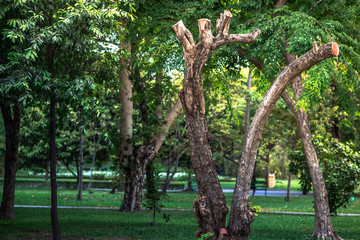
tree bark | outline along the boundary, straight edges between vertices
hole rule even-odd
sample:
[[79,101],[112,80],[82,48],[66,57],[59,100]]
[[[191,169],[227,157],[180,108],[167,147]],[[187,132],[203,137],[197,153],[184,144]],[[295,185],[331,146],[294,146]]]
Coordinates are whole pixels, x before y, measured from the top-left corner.
[[80,136],[79,153],[79,161],[80,165],[78,177],[78,191],[77,200],[82,200],[82,196],[83,180],[83,166],[84,162],[83,153],[83,129],[84,128],[80,127]]
[[[248,132],[250,117],[250,94],[248,93],[246,97],[246,108],[245,113],[244,130],[244,142],[245,144],[246,140]],[[247,81],[247,89],[250,93],[251,88],[252,72],[253,68],[251,67],[250,66],[249,73]]]
[[9,103],[0,102],[5,128],[5,142],[6,146],[5,153],[5,169],[3,189],[3,195],[1,203],[0,212],[0,219],[15,219],[14,209],[15,187],[15,182],[16,170],[18,155],[19,144],[20,134],[21,110],[21,103],[19,102],[13,104],[13,117],[12,114],[11,107]]
[[[336,233],[332,225],[329,205],[328,202],[328,195],[322,171],[320,167],[316,152],[312,141],[310,127],[307,113],[301,108],[296,110],[294,115],[298,125],[304,151],[309,169],[310,176],[312,181],[314,198],[315,212],[315,227],[312,236],[322,239],[342,239]],[[303,89],[301,75],[295,77],[292,85],[294,93],[295,105],[297,104],[298,100],[304,91]],[[294,53],[289,54],[287,52],[284,57],[288,65],[295,61],[296,57]]]
[[[329,208],[328,201],[321,197],[326,195],[327,200],[327,194],[325,186],[325,183],[319,183],[322,177],[318,176],[320,170],[316,152],[312,143],[311,139],[311,135],[308,118],[307,114],[301,109],[296,109],[296,105],[288,94],[284,91],[281,96],[287,104],[294,116],[297,122],[298,128],[300,132],[302,140],[303,145],[306,144],[306,152],[304,147],[304,151],[312,180],[316,178],[315,182],[312,183],[319,186],[317,191],[325,190],[325,192],[318,194],[320,197],[315,197],[315,189],[314,192],[314,199],[315,205],[320,206],[315,208],[315,219],[320,219],[315,221],[315,226],[314,230],[313,235],[316,236],[318,232],[323,233],[328,231],[328,235],[334,239],[341,239],[336,234],[331,224],[331,219],[327,219],[331,216],[327,211]],[[301,77],[300,76],[296,83],[294,80],[293,87],[295,98],[295,102],[303,92],[301,81]],[[261,70],[266,67],[261,61],[254,59],[248,58],[248,60]],[[289,57],[284,55],[288,64],[296,59],[294,55]],[[245,56],[246,52],[242,49],[238,47],[238,51],[240,55]],[[326,219],[323,224],[318,224],[318,222],[322,222],[321,218],[322,219]],[[334,238],[335,235],[338,238]]]
[[322,60],[332,57],[337,56],[339,52],[339,48],[337,43],[332,42],[319,47],[317,53],[312,49],[288,65],[275,80],[272,85],[266,93],[257,110],[250,127],[247,141],[239,162],[238,175],[235,188],[228,228],[231,239],[249,239],[250,229],[250,225],[254,218],[254,214],[249,202],[251,176],[254,165],[257,149],[260,143],[261,135],[265,125],[276,102],[293,79],[304,71],[310,68]]
[[212,153],[210,147],[211,135],[208,131],[208,127],[205,120],[205,102],[203,93],[202,78],[202,68],[214,51],[219,47],[225,44],[237,42],[248,43],[253,42],[261,31],[257,29],[248,34],[228,34],[229,26],[232,15],[229,11],[225,11],[216,22],[216,27],[217,35],[214,37],[211,32],[211,21],[208,19],[201,19],[198,21],[199,29],[199,43],[195,45],[192,34],[184,25],[181,20],[173,26],[176,35],[183,47],[184,56],[186,65],[183,88],[179,95],[182,103],[188,129],[190,153],[192,164],[195,174],[199,193],[193,204],[193,208],[199,227],[195,237],[199,237],[208,232],[212,233],[219,238],[221,228],[225,228],[228,209],[225,199],[212,158]]

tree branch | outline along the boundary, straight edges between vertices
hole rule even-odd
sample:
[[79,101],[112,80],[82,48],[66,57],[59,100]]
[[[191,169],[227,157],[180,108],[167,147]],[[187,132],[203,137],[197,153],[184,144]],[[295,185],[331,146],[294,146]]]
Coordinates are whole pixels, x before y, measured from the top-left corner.
[[225,10],[223,14],[220,14],[220,19],[217,19],[216,26],[217,35],[216,37],[226,36],[228,35],[229,27],[232,16],[231,12],[227,10]]
[[250,43],[254,41],[259,35],[261,32],[261,30],[260,29],[256,29],[247,34],[232,34],[221,37],[216,37],[214,40],[214,47],[215,49],[225,44],[234,43]]
[[164,124],[162,125],[160,130],[159,133],[154,136],[152,142],[156,143],[154,148],[156,154],[160,148],[162,144],[165,139],[166,135],[169,130],[169,129],[179,114],[182,108],[182,105],[180,100],[177,100],[174,105],[170,112],[167,115],[164,120]]
[[195,44],[193,37],[191,33],[184,25],[181,19],[179,22],[178,22],[174,25],[172,27],[174,30],[178,39],[186,51],[188,53],[192,53],[194,52]]

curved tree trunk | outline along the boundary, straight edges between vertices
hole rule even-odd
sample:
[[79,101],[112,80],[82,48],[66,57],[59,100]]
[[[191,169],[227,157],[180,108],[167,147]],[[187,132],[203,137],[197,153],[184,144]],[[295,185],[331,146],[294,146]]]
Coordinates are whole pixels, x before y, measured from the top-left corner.
[[[304,151],[312,180],[313,185],[318,185],[316,197],[314,189],[314,201],[316,206],[315,209],[315,226],[313,236],[324,236],[323,233],[327,232],[330,239],[341,239],[335,232],[331,224],[330,213],[329,215],[328,209],[329,209],[325,184],[319,175],[321,170],[318,162],[317,155],[311,140],[311,135],[308,118],[307,114],[301,109],[296,109],[296,104],[288,94],[284,91],[281,96],[286,103],[293,114],[297,122],[299,132],[301,136],[303,145],[306,144],[304,147]],[[298,79],[293,82],[293,88],[296,102],[303,90],[301,81],[301,77],[296,76]],[[266,66],[259,60],[248,58],[249,61],[262,71]],[[288,54],[284,56],[288,64],[295,60],[295,56]],[[238,47],[238,51],[241,56],[245,56],[246,52],[242,49]],[[325,192],[321,192],[323,188]],[[322,196],[326,196],[326,198],[322,198]],[[289,181],[291,181],[290,176],[289,177]]]
[[323,45],[316,50],[312,49],[288,65],[275,80],[272,85],[266,93],[257,110],[250,127],[248,136],[244,151],[243,151],[239,162],[238,175],[235,188],[228,229],[231,239],[249,239],[250,229],[250,225],[254,218],[253,210],[250,206],[250,193],[251,175],[253,171],[257,149],[259,145],[263,129],[277,100],[278,100],[288,85],[293,79],[304,71],[310,68],[319,62],[327,58],[333,57],[338,55],[339,51],[338,45],[334,42]]
[[21,108],[21,103],[14,103],[13,108],[13,118],[12,116],[10,104],[0,102],[5,128],[5,140],[6,144],[5,155],[5,170],[3,188],[3,192],[0,210],[0,219],[15,219],[14,209],[15,187],[15,183],[16,167],[17,163],[20,134]]
[[209,232],[214,234],[218,238],[220,235],[220,229],[225,228],[226,224],[226,215],[228,211],[224,196],[212,158],[212,153],[210,147],[210,143],[212,136],[208,131],[208,127],[205,118],[205,101],[203,93],[202,78],[202,68],[214,51],[219,47],[225,44],[238,42],[249,43],[255,40],[261,31],[257,29],[248,34],[228,34],[229,26],[232,15],[229,11],[225,11],[216,22],[216,29],[217,35],[214,37],[211,32],[211,21],[208,19],[201,19],[198,21],[199,29],[199,43],[195,45],[192,34],[184,25],[182,21],[180,21],[172,27],[183,47],[186,69],[184,76],[184,85],[179,95],[182,103],[188,129],[190,153],[192,164],[196,177],[199,193],[193,204],[193,207],[199,227],[196,237]]
[[[315,212],[315,227],[312,235],[317,238],[324,239],[343,239],[337,235],[332,225],[328,200],[328,195],[322,171],[320,167],[316,152],[312,142],[310,127],[307,113],[302,108],[295,110],[294,114],[299,130],[305,155],[308,167],[309,167],[309,173],[312,181],[314,198]],[[303,89],[301,75],[295,77],[292,85],[294,93],[295,107],[299,98],[304,91]],[[294,53],[290,54],[285,54],[285,58],[288,65],[297,58]]]

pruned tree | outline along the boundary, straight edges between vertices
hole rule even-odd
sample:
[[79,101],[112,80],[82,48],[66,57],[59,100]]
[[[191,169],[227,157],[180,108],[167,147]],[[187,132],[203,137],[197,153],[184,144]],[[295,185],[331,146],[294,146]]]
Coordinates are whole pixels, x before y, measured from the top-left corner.
[[[210,19],[199,19],[199,42],[196,46],[192,36],[180,20],[174,27],[177,37],[183,46],[186,67],[184,81],[184,87],[180,94],[188,127],[191,158],[199,190],[199,196],[194,200],[193,208],[200,228],[196,235],[212,232],[216,237],[220,237],[220,229],[225,228],[226,216],[228,210],[212,159],[209,143],[212,137],[208,131],[205,119],[205,105],[202,86],[201,75],[202,68],[213,52],[220,46],[227,43],[241,42],[246,43],[252,42],[261,32],[257,29],[248,34],[228,34],[231,15],[230,11],[225,11],[217,22],[216,26],[217,34],[215,38],[211,33]],[[249,239],[250,225],[254,218],[254,211],[250,206],[249,199],[250,187],[257,149],[261,138],[262,131],[276,102],[293,78],[326,58],[337,56],[339,51],[337,43],[330,43],[309,51],[288,65],[275,80],[260,104],[252,122],[247,136],[244,149],[239,163],[238,174],[231,211],[230,219],[228,228],[230,239]]]
[[181,20],[173,26],[176,35],[183,47],[184,56],[186,65],[183,88],[179,94],[183,107],[186,119],[189,137],[189,142],[192,165],[195,173],[199,191],[198,196],[193,204],[193,208],[200,228],[196,235],[199,236],[208,232],[214,233],[218,237],[221,229],[226,227],[226,215],[228,210],[222,190],[212,158],[212,153],[210,147],[210,143],[212,136],[208,131],[208,127],[205,118],[205,101],[203,93],[202,78],[202,68],[215,50],[222,45],[232,43],[248,43],[253,42],[260,33],[259,29],[254,30],[248,34],[228,34],[229,26],[232,15],[229,11],[225,11],[217,21],[216,28],[217,35],[214,37],[211,32],[211,21],[208,19],[201,19],[198,21],[199,29],[199,43],[195,45],[192,34],[184,25]]

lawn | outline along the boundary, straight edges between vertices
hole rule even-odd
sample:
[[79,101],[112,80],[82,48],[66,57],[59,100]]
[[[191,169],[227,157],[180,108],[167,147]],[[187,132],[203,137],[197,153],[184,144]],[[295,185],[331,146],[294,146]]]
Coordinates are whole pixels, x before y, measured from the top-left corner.
[[[193,234],[197,228],[195,218],[190,208],[197,193],[169,193],[167,198],[163,200],[163,204],[169,209],[180,209],[185,211],[166,210],[171,216],[171,221],[166,224],[161,214],[157,217],[158,227],[150,227],[151,215],[147,210],[140,213],[122,213],[118,211],[123,195],[122,191],[111,194],[107,191],[94,191],[93,195],[87,191],[83,191],[83,198],[80,202],[76,200],[77,190],[58,190],[58,206],[108,207],[110,209],[59,209],[59,217],[62,235],[65,240],[74,239],[111,239],[124,240],[147,239],[151,240],[174,239],[194,239]],[[287,212],[313,212],[313,199],[309,197],[293,197],[290,202],[285,201],[283,197],[276,197],[254,196],[251,200],[251,205],[261,206],[262,211],[252,224],[252,230],[251,239],[309,239],[308,235],[312,233],[314,222],[314,216],[304,215],[271,214],[265,212],[274,212],[278,211]],[[0,221],[0,239],[18,240],[23,239],[51,239],[50,208],[25,208],[17,207],[15,211],[16,219],[9,221]],[[27,189],[17,187],[15,201],[16,205],[50,205],[50,190],[46,189],[31,188]],[[338,233],[346,239],[360,239],[360,216],[338,216],[332,218],[334,226]],[[338,213],[360,213],[360,198],[356,197],[346,209],[340,209]],[[232,194],[226,194],[227,203],[231,206]]]
[[[83,191],[83,196],[81,201],[77,200],[77,190],[58,190],[58,206],[102,207],[119,208],[123,197],[123,192],[116,192],[115,194],[111,194],[107,191],[95,191],[91,194],[87,191]],[[284,197],[256,196],[251,196],[251,206],[260,206],[262,211],[271,212],[283,211],[302,212],[314,212],[313,205],[313,197],[292,197],[290,202],[284,200]],[[49,206],[51,198],[50,191],[49,189],[41,189],[31,188],[25,189],[21,188],[17,188],[15,196],[15,205],[38,205]],[[168,196],[161,201],[167,209],[192,209],[192,205],[193,201],[196,197],[196,192],[190,193],[168,193]],[[337,211],[340,213],[360,213],[360,197],[355,197],[355,201],[350,201],[347,208],[342,208]],[[231,205],[232,197],[232,193],[225,193],[226,199],[229,206]],[[1,188],[0,189],[0,198],[2,193]]]
[[[168,211],[171,215],[171,221],[167,224],[159,215],[156,227],[150,227],[151,217],[150,213],[146,211],[138,213],[122,213],[115,209],[105,210],[83,209],[59,209],[59,219],[62,236],[64,240],[77,239],[88,240],[86,239],[142,240],[184,240],[195,239],[193,234],[196,230],[197,226],[194,215],[191,211]],[[272,214],[260,213],[253,223],[252,228],[251,239],[259,240],[276,239],[308,239],[313,229],[314,223],[314,216]],[[45,239],[51,239],[51,232],[50,209],[15,208],[16,219],[8,221],[0,221],[0,239],[9,240],[32,239],[42,240]],[[339,235],[346,239],[359,239],[360,227],[360,217],[349,217],[340,216],[332,218],[333,224]]]

